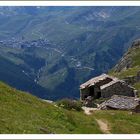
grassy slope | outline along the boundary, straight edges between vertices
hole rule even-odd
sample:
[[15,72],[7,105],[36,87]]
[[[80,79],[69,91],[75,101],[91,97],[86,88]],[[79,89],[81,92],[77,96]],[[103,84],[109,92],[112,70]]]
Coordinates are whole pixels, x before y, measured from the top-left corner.
[[[136,76],[137,72],[140,71],[140,48],[130,48],[127,53],[127,59],[130,59],[132,63],[132,66],[129,68],[125,70],[121,70],[120,72],[114,72],[114,69],[111,69],[113,70],[109,73],[112,75],[118,77],[122,79],[129,76]],[[138,90],[140,91],[140,82],[138,82],[134,84],[134,87]]]
[[1,111],[0,120],[0,133],[16,133],[20,134],[37,133],[37,134],[41,133],[45,133],[70,134],[70,133],[75,134],[82,134],[87,133],[85,134],[96,133],[94,134],[102,133],[99,128],[95,119],[98,119],[107,120],[108,123],[110,128],[111,133],[140,133],[140,123],[139,114],[137,114],[131,115],[130,112],[120,111],[95,111],[93,115],[89,116],[85,116],[83,112],[70,111],[59,108],[52,105],[27,93],[19,91],[8,86],[0,82],[0,113]]
[[84,112],[69,111],[58,108],[35,97],[27,93],[24,93],[20,91],[18,91],[2,83],[0,83],[0,113],[1,111],[0,120],[0,133],[101,133],[94,118],[85,116],[83,113]]
[[112,110],[105,111],[101,110],[103,111],[96,111],[98,112],[94,113],[94,117],[96,117],[98,119],[105,120],[107,121],[110,128],[111,128],[110,132],[114,134],[139,134],[140,132],[140,118],[139,120],[140,114],[133,114],[133,116],[130,112],[126,111],[116,111],[118,110],[110,111]]

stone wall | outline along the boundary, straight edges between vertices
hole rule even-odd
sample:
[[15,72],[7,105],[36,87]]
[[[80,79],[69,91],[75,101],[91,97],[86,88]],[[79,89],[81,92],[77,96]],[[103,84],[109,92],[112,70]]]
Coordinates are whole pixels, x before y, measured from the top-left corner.
[[140,113],[140,105],[136,106],[136,107],[133,111],[137,113]]
[[115,83],[114,84],[103,89],[102,88],[101,94],[102,92],[102,97],[105,98],[111,97],[113,95],[119,95],[130,96],[134,97],[135,96],[134,93],[134,89],[129,86],[125,83],[123,83],[119,81]]
[[80,99],[83,100],[87,97],[89,96],[90,90],[89,88],[83,88],[85,89],[80,89]]
[[89,96],[93,97],[93,99],[99,98],[99,92],[101,91],[99,86],[90,86],[92,87],[88,87],[84,89],[80,89],[80,96],[81,100],[85,100],[85,98],[87,98]]
[[94,86],[94,94],[93,98],[96,99],[97,99],[99,95],[99,91],[100,93],[101,91],[99,86]]
[[131,84],[132,85],[136,83],[136,82],[140,82],[140,71],[138,71],[136,76],[130,76],[126,77],[123,79],[127,84]]

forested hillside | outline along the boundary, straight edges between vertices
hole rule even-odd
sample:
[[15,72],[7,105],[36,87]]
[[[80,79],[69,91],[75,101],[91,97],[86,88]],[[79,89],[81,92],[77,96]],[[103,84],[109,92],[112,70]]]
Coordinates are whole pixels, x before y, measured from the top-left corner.
[[133,40],[138,38],[140,35],[139,28],[140,30],[140,11],[139,7],[0,7],[0,58],[1,56],[0,80],[1,80],[20,90],[28,91],[42,98],[49,98],[54,100],[66,97],[75,98],[79,98],[79,93],[78,89],[80,84],[93,77],[107,71],[113,67],[127,50]]

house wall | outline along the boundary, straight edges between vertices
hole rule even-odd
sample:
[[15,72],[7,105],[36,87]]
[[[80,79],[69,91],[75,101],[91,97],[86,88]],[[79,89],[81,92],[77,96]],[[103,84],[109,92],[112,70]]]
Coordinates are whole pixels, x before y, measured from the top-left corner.
[[94,99],[97,99],[98,97],[99,92],[101,92],[100,87],[99,86],[95,86],[94,89],[94,97],[93,95]]
[[107,87],[101,90],[101,95],[103,98],[107,98],[112,96],[113,95],[121,95],[134,97],[135,95],[134,96],[134,92],[133,88],[129,87],[126,83],[116,82],[118,83],[114,83],[114,84]]
[[135,111],[133,112],[140,113],[140,105],[136,106],[137,107],[133,110]]
[[89,96],[90,90],[89,88],[83,88],[85,89],[80,89],[80,100],[84,100],[85,98],[85,96]]
[[[81,100],[85,100],[85,98],[89,96],[93,97],[93,99],[96,99],[98,96],[98,92],[100,92],[100,87],[98,86],[92,86],[84,89],[80,89],[80,96]],[[92,92],[91,89],[91,88],[93,88]]]

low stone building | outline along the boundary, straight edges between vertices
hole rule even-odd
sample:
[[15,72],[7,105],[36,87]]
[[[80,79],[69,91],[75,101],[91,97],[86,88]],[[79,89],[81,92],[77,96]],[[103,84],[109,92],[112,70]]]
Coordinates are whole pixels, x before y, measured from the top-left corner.
[[85,100],[88,96],[90,96],[94,99],[98,99],[102,97],[103,98],[109,98],[114,95],[121,95],[133,97],[135,96],[134,88],[129,85],[125,82],[121,80],[120,80],[117,78],[110,76],[106,74],[103,74],[97,77],[93,78],[81,85],[80,86],[80,96],[81,100]]
[[138,98],[125,96],[119,95],[114,95],[111,97],[112,98],[106,101],[101,104],[100,105],[98,108],[98,109],[105,110],[111,110],[109,109],[116,110],[130,110],[136,112],[140,112],[140,99]]

